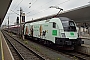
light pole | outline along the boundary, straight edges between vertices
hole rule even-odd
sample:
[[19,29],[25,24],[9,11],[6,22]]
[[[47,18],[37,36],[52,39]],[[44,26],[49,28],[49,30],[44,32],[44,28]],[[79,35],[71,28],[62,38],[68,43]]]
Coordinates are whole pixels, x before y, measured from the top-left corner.
[[9,29],[9,16],[8,18],[8,31]]
[[20,9],[20,33],[21,35],[20,36],[22,37],[22,28],[21,24],[22,18],[22,14],[23,12],[21,6]]
[[19,8],[21,9],[16,11],[20,11],[20,15],[18,14],[20,17],[20,22],[19,26],[20,24],[20,29],[18,33],[19,33],[20,37],[22,37],[23,40],[23,38],[22,27],[22,23],[21,25],[22,21],[22,17],[23,11],[21,7]]
[[20,8],[20,33],[23,40],[24,40],[24,32],[23,29],[24,31],[24,27],[25,17],[25,13],[23,13],[23,11],[21,7]]
[[57,16],[59,15],[60,11],[64,10],[63,9],[58,7],[59,6],[51,6],[48,8],[54,8],[59,9],[59,13],[58,11]]

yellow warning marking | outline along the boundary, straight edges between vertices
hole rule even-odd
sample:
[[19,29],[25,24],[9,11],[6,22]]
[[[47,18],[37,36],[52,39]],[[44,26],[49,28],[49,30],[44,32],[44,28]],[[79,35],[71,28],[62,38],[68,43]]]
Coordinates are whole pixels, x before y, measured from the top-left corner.
[[2,44],[1,32],[0,33],[0,41],[1,45],[0,43],[1,47],[1,50],[2,60],[4,60],[4,56]]
[[[11,57],[11,58],[8,59],[10,60],[14,60],[13,56],[6,42],[2,33],[0,31],[1,36],[0,37],[2,39],[4,40],[1,40],[1,41],[5,40],[4,41],[6,45],[7,49],[8,50]],[[2,50],[2,60],[5,60],[4,49],[3,47]],[[3,46],[3,43],[2,44]]]

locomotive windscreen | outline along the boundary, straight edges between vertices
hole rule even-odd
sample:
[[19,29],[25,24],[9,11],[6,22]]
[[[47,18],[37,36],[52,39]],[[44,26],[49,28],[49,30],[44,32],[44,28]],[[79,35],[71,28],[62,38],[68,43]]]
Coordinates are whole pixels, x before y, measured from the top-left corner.
[[69,19],[65,17],[60,18],[61,21],[65,32],[66,31],[71,31],[75,32],[76,31],[76,27],[74,22]]

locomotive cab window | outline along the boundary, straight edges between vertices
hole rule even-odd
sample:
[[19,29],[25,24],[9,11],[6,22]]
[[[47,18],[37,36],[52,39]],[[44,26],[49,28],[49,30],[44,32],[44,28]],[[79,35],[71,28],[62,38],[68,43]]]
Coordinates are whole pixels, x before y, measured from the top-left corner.
[[74,22],[72,21],[66,20],[62,20],[62,24],[64,29],[64,31],[71,31],[75,32],[76,31],[76,27]]
[[69,21],[69,26],[75,26],[75,25],[73,21]]
[[53,22],[53,28],[56,28],[56,24],[57,23]]

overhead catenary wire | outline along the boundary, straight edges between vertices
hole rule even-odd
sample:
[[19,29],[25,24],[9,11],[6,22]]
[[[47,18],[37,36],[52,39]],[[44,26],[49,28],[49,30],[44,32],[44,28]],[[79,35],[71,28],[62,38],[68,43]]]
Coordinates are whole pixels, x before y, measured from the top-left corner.
[[[51,0],[46,3],[40,6],[41,7],[46,5],[47,4],[52,2],[54,0]],[[39,7],[35,8],[35,9],[31,11],[26,13],[27,14],[28,14],[36,9],[40,8]]]
[[[33,3],[30,3],[34,0],[32,0],[28,3],[31,4]],[[27,5],[24,9],[28,8]]]
[[[9,10],[13,9],[15,6],[15,4],[18,4],[17,3],[18,0],[13,0],[10,6]],[[11,10],[9,13],[7,13],[6,17],[8,15],[9,17]],[[15,3],[14,6],[13,3]]]
[[[25,10],[26,8],[31,8],[31,6],[33,6],[38,1],[36,0],[33,2],[33,0],[31,2],[28,3],[31,4],[31,6],[27,7],[24,8]],[[32,2],[33,2],[33,3]]]
[[[28,17],[34,15],[35,15],[42,12],[41,9],[39,12],[26,16]],[[65,3],[71,0],[67,0],[63,2],[58,4],[57,5],[60,5]],[[48,8],[44,10],[43,11],[50,9]],[[56,5],[55,5],[55,6],[56,6]]]
[[21,0],[18,5],[14,8],[14,10],[21,4],[23,0]]
[[[28,17],[31,16],[44,12],[50,8],[47,7],[46,9],[42,10],[39,11],[39,12],[28,15]],[[51,1],[52,2],[54,0],[50,0],[50,1],[40,6],[41,7],[45,6],[45,4],[49,3]],[[66,0],[66,1],[65,1],[61,3],[57,4],[58,5],[66,3],[66,2],[67,1],[67,2],[71,0]],[[20,5],[23,0],[21,0],[21,1],[18,5]],[[14,10],[12,11],[16,14],[17,14]],[[35,0],[34,5],[35,3],[35,2],[38,0]],[[33,1],[34,0],[32,0],[32,1]],[[17,6],[17,7],[18,7],[19,6]],[[15,7],[15,9],[16,9],[16,8]]]
[[69,1],[71,0],[67,0],[63,2],[56,5],[60,5]]
[[35,2],[31,4],[31,6],[35,4],[37,1],[38,0],[35,0]]
[[[30,5],[32,6],[38,1],[36,0],[35,1],[35,2]],[[30,6],[30,8],[31,8],[31,7]]]
[[[23,0],[21,0],[19,4],[18,4],[16,8],[15,6],[18,2],[18,0],[14,0],[11,2],[15,4],[11,7],[14,7],[9,9],[11,13],[12,11],[14,14],[18,14],[14,11],[16,9]],[[8,12],[9,15],[8,16],[11,14],[9,13]]]
[[31,15],[28,15],[27,17],[40,13],[45,11],[49,9],[48,7],[47,9],[41,10],[38,12]]
[[[17,6],[12,10],[11,11],[17,15],[19,15],[19,14],[15,12],[15,9],[21,4],[23,0],[21,0]],[[17,2],[16,1],[16,3],[17,3]]]
[[18,0],[14,0],[12,1],[16,1],[15,4],[14,4],[12,9],[16,8],[15,7],[16,3],[17,5]]
[[12,10],[11,11],[13,12],[18,15],[19,15],[19,14]]

